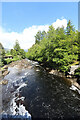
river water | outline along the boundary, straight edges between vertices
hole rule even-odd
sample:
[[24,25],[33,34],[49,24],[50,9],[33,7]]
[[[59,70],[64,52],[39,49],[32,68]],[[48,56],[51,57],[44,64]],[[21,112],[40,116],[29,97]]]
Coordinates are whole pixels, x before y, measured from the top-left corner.
[[3,114],[8,113],[6,114],[16,116],[20,115],[19,117],[23,116],[23,120],[25,116],[26,117],[30,119],[34,119],[38,120],[39,119],[43,119],[47,120],[49,118],[50,120],[54,120],[63,119],[61,120],[68,119],[74,119],[72,120],[80,119],[80,95],[76,92],[70,89],[70,85],[69,87],[64,80],[64,79],[55,75],[52,75],[46,72],[45,69],[38,65],[38,63],[32,62],[29,61],[32,68],[23,69],[21,70],[16,67],[17,66],[11,67],[9,68],[10,72],[10,73],[4,78],[8,80],[8,85],[3,86],[3,98],[2,96],[3,104]]

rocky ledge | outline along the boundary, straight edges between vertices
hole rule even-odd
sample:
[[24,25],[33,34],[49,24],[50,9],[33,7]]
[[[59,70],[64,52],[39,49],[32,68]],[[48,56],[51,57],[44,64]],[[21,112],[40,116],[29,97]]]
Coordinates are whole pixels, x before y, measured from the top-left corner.
[[8,84],[8,80],[6,80],[5,81],[4,76],[6,76],[8,73],[9,75],[8,66],[5,66],[1,68],[0,71],[0,85],[4,84],[2,85],[4,85]]
[[0,69],[0,85],[4,84],[3,85],[9,84],[8,83],[8,81],[3,79],[5,78],[4,77],[8,74],[9,74],[10,71],[8,71],[8,67],[14,67],[15,66],[19,69],[32,68],[31,63],[25,59],[20,60],[16,61],[4,66],[1,68]]
[[5,66],[0,69],[0,81],[3,77],[4,79],[4,75],[5,77],[8,73],[9,75],[8,66],[7,65]]
[[30,62],[25,59],[21,59],[23,60],[20,60],[13,62],[8,65],[8,67],[14,67],[15,66],[20,69],[31,68],[32,67]]
[[[65,75],[64,73],[60,72],[57,70],[50,70],[49,73],[55,75],[57,75],[64,78],[65,82],[66,80],[70,86],[74,85],[76,87],[80,90],[80,84],[78,84],[77,79],[78,78],[73,77],[73,74],[70,74],[66,76]],[[78,68],[77,66],[76,68]],[[80,66],[80,65],[79,64],[79,66]],[[73,69],[72,68],[72,70],[73,70]],[[74,68],[74,70],[75,70],[75,69]],[[71,73],[71,72],[70,71],[70,73]]]

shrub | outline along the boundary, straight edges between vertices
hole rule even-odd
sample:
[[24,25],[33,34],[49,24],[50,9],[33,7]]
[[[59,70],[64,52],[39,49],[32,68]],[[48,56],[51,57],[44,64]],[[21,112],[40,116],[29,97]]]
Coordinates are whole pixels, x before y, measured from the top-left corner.
[[8,58],[6,59],[5,60],[7,64],[8,64],[12,62],[12,59]]
[[78,68],[74,71],[74,75],[77,77],[80,77],[80,67]]

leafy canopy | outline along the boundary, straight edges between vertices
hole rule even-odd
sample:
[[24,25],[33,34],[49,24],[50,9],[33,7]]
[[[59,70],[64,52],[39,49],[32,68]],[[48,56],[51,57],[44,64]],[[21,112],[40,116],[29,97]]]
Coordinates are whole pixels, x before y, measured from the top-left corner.
[[50,28],[49,29],[47,33],[43,31],[44,32],[38,31],[35,37],[35,44],[28,50],[27,54],[27,58],[32,59],[30,60],[35,60],[39,62],[44,64],[47,67],[49,67],[60,70],[60,71],[65,72],[65,73],[69,71],[70,66],[73,62],[78,60],[78,56],[80,55],[79,46],[78,35],[78,31],[76,31],[70,20],[69,20],[67,24],[67,27],[65,31],[64,27],[55,29],[52,25],[48,27]]

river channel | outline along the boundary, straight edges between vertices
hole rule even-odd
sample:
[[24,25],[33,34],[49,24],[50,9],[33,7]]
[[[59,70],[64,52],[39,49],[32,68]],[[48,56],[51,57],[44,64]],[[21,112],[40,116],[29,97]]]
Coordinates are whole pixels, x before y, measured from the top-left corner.
[[[3,114],[16,115],[20,115],[25,116],[26,111],[28,116],[33,120],[34,119],[38,120],[39,119],[43,119],[48,120],[46,119],[55,120],[62,119],[60,120],[69,119],[74,119],[72,120],[80,119],[80,95],[76,92],[70,89],[70,86],[65,82],[63,78],[55,75],[52,75],[45,71],[45,69],[43,68],[37,63],[29,61],[30,63],[31,68],[21,69],[23,70],[18,69],[17,66],[12,67],[8,67],[10,72],[5,78],[3,78],[8,80],[8,84],[4,86],[3,86],[2,90],[3,110]],[[23,111],[23,113],[21,112]],[[21,110],[22,108],[22,111]]]

